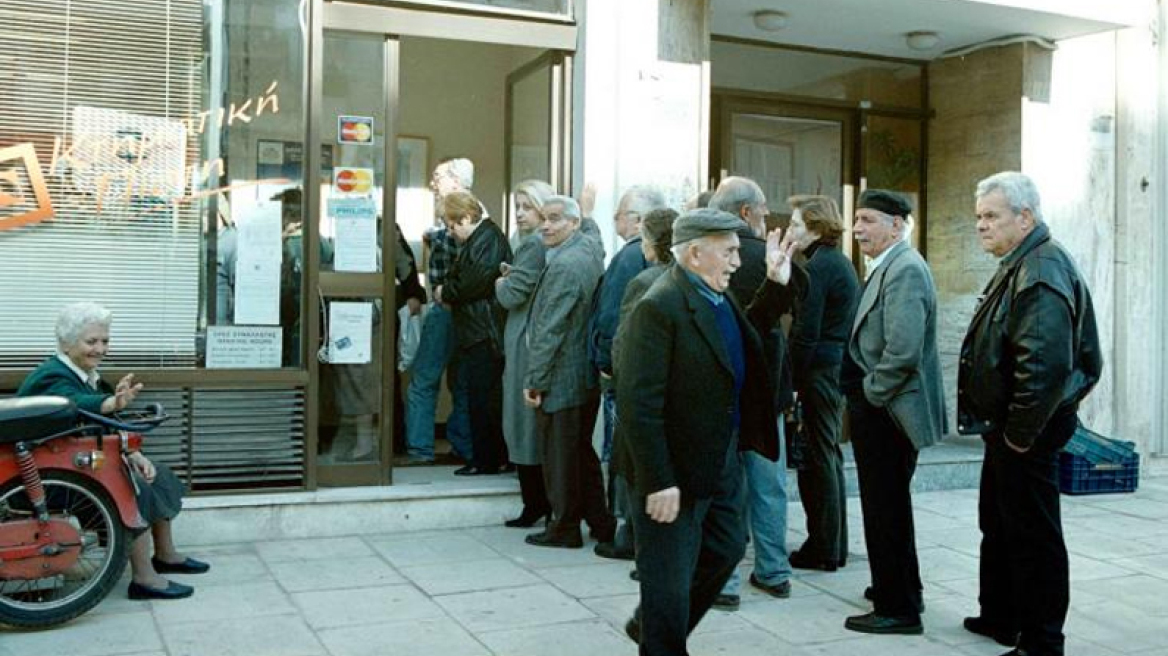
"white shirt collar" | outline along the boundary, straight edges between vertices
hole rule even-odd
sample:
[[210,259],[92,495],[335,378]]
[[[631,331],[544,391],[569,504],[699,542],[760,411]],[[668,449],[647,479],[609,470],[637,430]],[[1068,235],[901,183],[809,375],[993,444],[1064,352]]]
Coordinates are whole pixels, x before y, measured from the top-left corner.
[[891,252],[900,243],[899,241],[892,244],[877,256],[870,259],[866,271],[865,281],[871,276],[887,258]]
[[55,356],[66,365],[79,379],[90,387],[96,390],[100,379],[100,374],[95,370],[87,372],[79,367],[64,353],[58,352]]

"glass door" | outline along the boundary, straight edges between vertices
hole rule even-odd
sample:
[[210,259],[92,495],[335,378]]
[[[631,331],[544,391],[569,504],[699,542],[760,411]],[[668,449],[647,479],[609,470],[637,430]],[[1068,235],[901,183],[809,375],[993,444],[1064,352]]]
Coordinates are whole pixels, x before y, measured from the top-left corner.
[[396,135],[394,109],[398,69],[398,40],[382,35],[325,30],[323,34],[319,86],[319,111],[316,115],[320,152],[314,207],[310,213],[310,228],[316,237],[315,317],[315,341],[309,345],[309,355],[315,359],[315,394],[317,483],[321,486],[375,485],[389,483],[396,371],[392,363],[395,344],[393,274],[394,237],[392,221],[395,183]]
[[570,107],[570,56],[556,51],[549,51],[510,73],[507,78],[505,117],[505,176],[507,232],[514,223],[514,210],[511,193],[518,182],[530,179],[546,181],[560,193],[571,193],[566,187],[570,180],[566,158],[562,155],[567,152],[569,117],[565,108]]

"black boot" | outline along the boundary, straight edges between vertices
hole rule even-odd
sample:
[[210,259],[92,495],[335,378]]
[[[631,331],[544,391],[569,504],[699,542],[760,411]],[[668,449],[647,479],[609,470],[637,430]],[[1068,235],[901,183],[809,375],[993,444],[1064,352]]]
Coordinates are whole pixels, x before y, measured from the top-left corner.
[[505,522],[506,527],[527,528],[532,526],[549,515],[551,510],[547,495],[543,477],[542,465],[517,465],[517,471],[524,508],[520,516]]

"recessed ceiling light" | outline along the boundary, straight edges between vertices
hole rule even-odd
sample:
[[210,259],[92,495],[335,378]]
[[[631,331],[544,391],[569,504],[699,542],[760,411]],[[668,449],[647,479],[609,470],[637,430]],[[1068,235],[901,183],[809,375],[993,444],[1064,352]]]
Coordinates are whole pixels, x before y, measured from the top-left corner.
[[785,12],[770,10],[760,10],[753,13],[753,23],[759,29],[765,31],[777,31],[783,29],[787,23],[788,16]]
[[906,43],[909,48],[919,51],[926,51],[935,48],[940,42],[940,37],[937,32],[929,31],[915,31],[905,34]]

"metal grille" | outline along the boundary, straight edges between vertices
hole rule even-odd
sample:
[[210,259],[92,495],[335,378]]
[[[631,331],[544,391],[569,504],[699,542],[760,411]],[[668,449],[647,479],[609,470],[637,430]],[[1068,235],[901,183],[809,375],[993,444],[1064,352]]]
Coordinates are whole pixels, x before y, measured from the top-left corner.
[[37,163],[25,159],[0,162],[0,221],[37,209],[35,171],[41,172],[54,211],[51,219],[0,231],[0,336],[0,370],[30,369],[54,349],[53,324],[61,305],[78,300],[98,301],[114,312],[114,346],[107,365],[130,367],[194,367],[200,291],[201,229],[197,202],[180,202],[199,156],[198,141],[186,121],[198,114],[201,100],[203,0],[5,0],[0,6],[0,39],[6,45],[0,57],[0,148],[31,144]]

